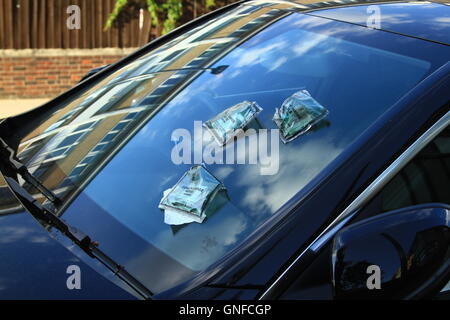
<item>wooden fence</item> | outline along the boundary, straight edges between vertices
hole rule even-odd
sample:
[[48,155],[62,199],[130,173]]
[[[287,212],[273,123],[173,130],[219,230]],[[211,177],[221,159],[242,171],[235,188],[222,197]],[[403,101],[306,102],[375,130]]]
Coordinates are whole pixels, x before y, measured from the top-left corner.
[[[117,26],[104,32],[104,27],[111,11],[115,4],[115,0],[0,0],[0,49],[12,49],[75,48],[138,47],[143,45],[159,35],[159,30],[151,27],[149,14],[146,9]],[[205,13],[204,2],[199,0],[183,1],[183,22]],[[66,9],[73,4],[81,8],[81,28],[72,30],[67,27],[67,20],[69,16]],[[221,6],[233,1],[227,0],[216,1],[217,6]]]

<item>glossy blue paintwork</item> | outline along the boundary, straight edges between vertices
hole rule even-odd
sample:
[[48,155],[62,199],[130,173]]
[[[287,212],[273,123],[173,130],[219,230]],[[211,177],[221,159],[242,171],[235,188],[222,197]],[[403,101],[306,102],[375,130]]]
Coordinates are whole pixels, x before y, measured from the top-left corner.
[[[107,279],[97,271],[93,269],[54,239],[50,235],[37,221],[26,212],[20,211],[10,215],[0,216],[0,299],[115,299],[135,299],[135,297],[120,288]],[[66,274],[67,268],[72,265],[77,265],[81,272],[81,290],[68,290],[66,283],[70,274]]]

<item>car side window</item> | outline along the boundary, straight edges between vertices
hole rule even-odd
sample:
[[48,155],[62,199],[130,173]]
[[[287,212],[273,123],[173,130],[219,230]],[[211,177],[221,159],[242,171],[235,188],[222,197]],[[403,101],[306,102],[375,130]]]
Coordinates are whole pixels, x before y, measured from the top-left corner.
[[[450,125],[412,159],[381,191],[363,210],[357,220],[362,220],[370,216],[411,206],[429,203],[439,203],[450,204]],[[450,283],[441,291],[444,292],[450,291]]]
[[423,149],[382,191],[381,195],[382,199],[382,211],[390,211],[404,207],[426,203],[435,202],[450,204],[450,127],[447,127],[443,132]]
[[393,178],[371,202],[364,211],[368,211],[373,214],[377,214],[415,205],[436,202],[441,203],[450,204],[450,126],[445,129],[431,142]]

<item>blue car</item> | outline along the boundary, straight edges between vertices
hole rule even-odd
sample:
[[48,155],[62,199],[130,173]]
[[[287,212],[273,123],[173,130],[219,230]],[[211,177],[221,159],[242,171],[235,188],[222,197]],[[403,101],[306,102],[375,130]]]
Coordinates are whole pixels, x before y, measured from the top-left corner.
[[152,42],[121,61],[91,72],[81,83],[41,107],[0,121],[0,299],[185,299],[252,300],[294,299],[305,300],[354,299],[449,299],[450,288],[450,3],[423,1],[375,1],[341,0],[323,2],[258,0],[237,2],[197,19]]

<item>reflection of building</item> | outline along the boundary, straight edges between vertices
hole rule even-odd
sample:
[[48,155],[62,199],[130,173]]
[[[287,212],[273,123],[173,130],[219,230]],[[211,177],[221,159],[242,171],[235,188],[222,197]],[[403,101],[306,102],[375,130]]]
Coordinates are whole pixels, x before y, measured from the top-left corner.
[[[195,29],[140,58],[102,81],[60,109],[25,138],[19,148],[18,157],[43,184],[67,202],[94,176],[97,170],[101,169],[124,143],[173,96],[179,92],[204,71],[191,69],[209,67],[235,47],[265,27],[290,13],[275,8],[286,4],[277,4],[272,7],[264,5],[242,6],[226,17],[215,19],[205,26]],[[36,193],[31,186],[23,185],[32,193]]]
[[21,207],[11,192],[8,188],[6,184],[6,182],[0,174],[0,200],[1,198],[0,205],[0,216],[14,213],[21,212]]

